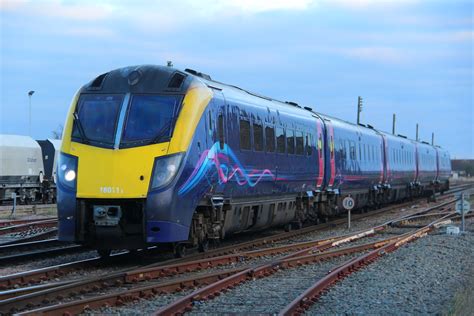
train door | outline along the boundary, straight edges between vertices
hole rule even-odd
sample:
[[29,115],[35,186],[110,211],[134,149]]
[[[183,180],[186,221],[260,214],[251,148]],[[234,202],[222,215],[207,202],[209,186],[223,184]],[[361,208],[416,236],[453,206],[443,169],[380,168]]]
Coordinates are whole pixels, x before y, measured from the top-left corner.
[[228,180],[230,161],[229,161],[227,141],[227,108],[225,100],[223,95],[220,91],[214,95],[219,97],[216,98],[216,109],[215,113],[216,131],[216,138],[214,143],[217,148],[217,153],[216,162],[218,169],[221,184],[223,184],[221,193],[224,191],[224,187]]
[[336,168],[335,145],[335,141],[333,124],[329,119],[325,119],[324,121],[326,133],[325,151],[326,153],[325,162],[325,166],[328,171],[326,174],[326,182],[327,190],[330,191],[334,190],[335,183],[336,177]]
[[[324,178],[324,152],[323,150],[324,146],[323,123],[321,119],[319,118],[315,118],[317,119],[316,124],[317,122],[316,148],[317,152],[318,170],[318,174],[316,186],[318,190],[320,190],[322,186]],[[310,146],[312,146],[311,139],[309,139],[310,143]]]
[[228,163],[229,165],[228,156],[228,147],[226,143],[228,134],[226,126],[227,120],[227,109],[224,98],[221,92],[214,91],[214,97],[210,104],[207,115],[208,127],[208,132],[206,138],[206,150],[209,150],[208,158],[213,160],[213,163],[215,168],[218,185],[214,189],[214,193],[222,193],[228,180]]

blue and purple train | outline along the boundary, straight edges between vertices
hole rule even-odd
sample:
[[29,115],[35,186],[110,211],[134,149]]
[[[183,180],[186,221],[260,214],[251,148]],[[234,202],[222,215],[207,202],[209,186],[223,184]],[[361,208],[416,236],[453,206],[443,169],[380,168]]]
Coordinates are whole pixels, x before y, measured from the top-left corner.
[[318,222],[343,211],[342,200],[350,195],[357,208],[374,208],[384,204],[449,189],[448,179],[451,167],[449,153],[439,147],[382,132],[369,126],[357,125],[322,114],[292,102],[282,102],[213,80],[207,75],[188,69],[182,71],[169,67],[145,65],[117,69],[101,75],[82,87],[75,95],[66,121],[58,167],[59,239],[67,241],[75,241],[98,249],[103,253],[120,248],[136,249],[151,245],[172,245],[179,255],[187,247],[196,246],[205,251],[208,242],[239,232],[263,229],[274,226],[299,227],[306,222]]

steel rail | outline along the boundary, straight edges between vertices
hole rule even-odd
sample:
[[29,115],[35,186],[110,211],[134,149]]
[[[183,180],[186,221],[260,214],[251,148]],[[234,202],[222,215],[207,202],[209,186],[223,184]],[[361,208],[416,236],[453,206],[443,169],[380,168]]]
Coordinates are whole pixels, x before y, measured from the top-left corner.
[[34,241],[43,240],[57,235],[58,229],[56,228],[52,228],[54,229],[37,234],[22,238],[15,239],[10,241],[0,243],[0,246],[4,246],[17,244],[30,242]]
[[49,219],[47,220],[43,220],[28,222],[27,223],[10,226],[0,228],[0,235],[15,233],[21,232],[33,229],[34,228],[40,228],[57,227],[58,220],[56,219]]
[[255,267],[251,267],[207,286],[189,294],[158,310],[154,315],[167,315],[178,314],[191,311],[194,301],[207,301],[219,296],[221,292],[231,289],[245,282],[261,278],[267,277],[277,272],[282,269],[288,269],[301,266],[302,265],[315,263],[324,260],[328,260],[333,258],[360,252],[380,247],[394,240],[399,240],[402,236],[395,236],[384,240],[372,242],[366,244],[345,248],[319,252],[302,256],[297,256],[289,255],[275,261]]
[[[37,309],[18,314],[20,315],[39,314],[53,315],[58,313],[69,314],[81,313],[91,309],[114,305],[120,306],[125,302],[129,302],[139,298],[147,298],[161,294],[181,291],[185,289],[193,289],[199,286],[209,285],[246,270],[253,269],[247,265],[243,267],[228,269],[222,271],[170,281],[135,288],[117,293],[106,295],[96,297]],[[312,262],[318,261],[351,253],[363,251],[374,247],[378,247],[398,237],[392,237],[387,240],[374,242],[364,245],[319,253],[314,252],[312,253],[300,252],[305,256],[297,257],[292,254],[287,256],[280,261],[281,269],[289,268]],[[268,265],[271,269],[275,269],[276,265]],[[265,276],[271,275],[265,270]],[[338,242],[333,244],[340,245]]]
[[323,278],[319,280],[294,300],[283,309],[280,311],[279,315],[300,315],[318,300],[318,299],[328,288],[347,276],[352,273],[371,263],[384,255],[394,251],[409,242],[427,235],[435,226],[439,222],[455,214],[451,213],[429,224],[424,227],[406,235],[402,238],[393,241],[379,248],[351,260],[336,268]]
[[[73,295],[82,292],[89,292],[111,286],[115,284],[119,285],[129,281],[147,280],[168,275],[175,275],[179,272],[172,268],[167,270],[160,268],[165,265],[173,263],[178,265],[182,262],[191,261],[188,259],[193,259],[206,256],[210,256],[210,254],[200,254],[191,258],[177,259],[150,265],[141,268],[140,270],[145,270],[148,268],[155,268],[156,274],[140,277],[140,274],[133,274],[133,269],[129,269],[130,274],[128,276],[126,271],[118,272],[104,278],[97,278],[87,279],[63,286],[45,290],[27,295],[23,295],[13,299],[0,302],[0,310],[17,310],[25,307],[25,305],[33,306],[37,306],[45,302],[51,302],[65,295]],[[261,238],[255,241],[258,245],[271,243],[274,240],[282,240],[284,237],[289,238],[294,236],[293,232],[287,232],[268,237]],[[231,246],[233,250],[241,248],[245,249],[250,248],[249,241],[242,244]],[[231,262],[228,257],[216,259],[217,265],[221,265]],[[417,212],[428,212],[433,209],[453,202],[449,201]],[[224,249],[216,249],[215,254],[224,253],[229,253],[225,246]],[[231,258],[238,260],[243,257],[233,255]],[[187,272],[192,263],[186,268],[180,271]],[[202,269],[203,267],[198,265],[193,268],[197,269]],[[390,225],[390,220],[389,222],[382,225]],[[253,252],[248,252],[249,256]],[[223,260],[219,264],[218,260]],[[278,250],[273,251],[278,252]]]
[[33,219],[29,219],[9,220],[0,220],[0,228],[10,227],[12,226],[16,226],[24,224],[32,224],[32,223],[44,221],[49,220],[57,220],[57,218],[53,217],[47,217],[49,218]]

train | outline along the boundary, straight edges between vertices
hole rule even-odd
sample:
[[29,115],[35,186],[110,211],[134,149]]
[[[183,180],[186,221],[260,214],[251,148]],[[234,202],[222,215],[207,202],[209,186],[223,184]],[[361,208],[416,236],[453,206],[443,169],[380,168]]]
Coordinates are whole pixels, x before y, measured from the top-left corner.
[[182,71],[171,67],[142,65],[121,68],[101,74],[80,88],[73,98],[66,120],[58,166],[58,193],[59,239],[83,244],[97,249],[101,255],[108,255],[112,249],[137,249],[153,245],[172,249],[179,258],[191,247],[204,251],[209,247],[209,242],[218,241],[233,234],[279,226],[287,229],[298,228],[307,223],[317,223],[344,212],[346,208],[361,209],[376,208],[389,203],[448,190],[451,165],[448,151],[440,147],[384,132],[369,125],[355,124],[329,116],[290,101],[279,101],[238,87],[213,80],[209,75],[190,69]]
[[56,203],[56,166],[60,148],[60,140],[55,139],[35,140],[28,136],[0,134],[0,203],[12,201],[15,194],[19,204],[40,203]]

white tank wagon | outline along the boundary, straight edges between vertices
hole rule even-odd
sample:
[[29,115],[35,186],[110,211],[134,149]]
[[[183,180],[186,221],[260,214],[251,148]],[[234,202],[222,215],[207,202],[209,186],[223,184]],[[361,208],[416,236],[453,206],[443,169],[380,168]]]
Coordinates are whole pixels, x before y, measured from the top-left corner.
[[0,135],[0,201],[12,200],[12,193],[16,193],[20,203],[26,203],[35,201],[41,197],[41,186],[44,176],[44,171],[41,147],[35,140],[28,136],[12,135]]

